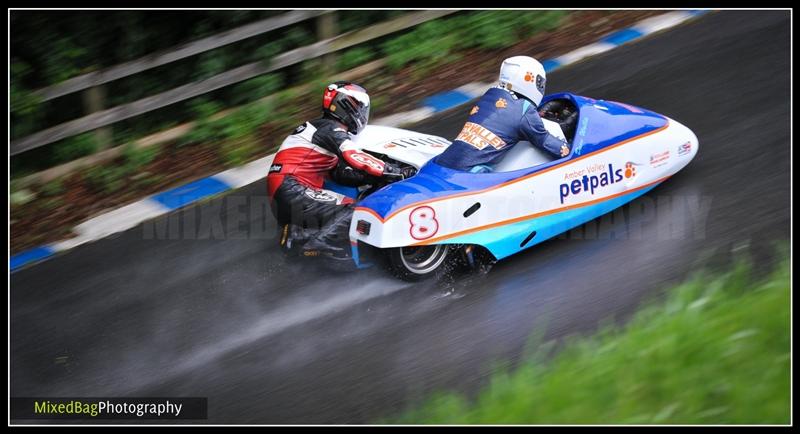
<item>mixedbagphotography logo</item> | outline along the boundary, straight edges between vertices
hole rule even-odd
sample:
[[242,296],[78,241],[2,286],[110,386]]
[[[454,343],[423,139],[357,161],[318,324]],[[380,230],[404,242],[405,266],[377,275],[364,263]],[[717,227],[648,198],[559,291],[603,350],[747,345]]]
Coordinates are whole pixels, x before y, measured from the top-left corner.
[[11,408],[10,419],[20,420],[61,419],[156,419],[162,420],[177,419],[207,419],[207,398],[105,398],[72,397],[68,398],[11,398]]
[[[143,223],[141,229],[142,238],[146,240],[199,240],[248,239],[273,240],[278,237],[278,232],[267,196],[247,196],[240,194],[230,194],[219,200],[210,201],[193,206],[186,207]],[[302,208],[297,208],[292,215],[302,216]]]

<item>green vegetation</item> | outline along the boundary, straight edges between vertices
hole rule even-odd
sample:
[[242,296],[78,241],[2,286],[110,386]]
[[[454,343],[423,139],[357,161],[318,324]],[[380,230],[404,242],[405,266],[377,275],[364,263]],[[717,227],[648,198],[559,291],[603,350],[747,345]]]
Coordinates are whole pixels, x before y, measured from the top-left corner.
[[438,394],[420,407],[409,411],[391,423],[426,424],[788,424],[790,420],[790,288],[789,260],[784,260],[766,280],[754,281],[751,268],[742,260],[731,272],[717,277],[701,274],[670,291],[665,302],[651,304],[641,310],[622,328],[607,326],[593,336],[571,339],[549,360],[544,350],[535,351],[516,370],[494,373],[488,386],[472,402],[456,394]]
[[239,105],[251,101],[265,97],[279,90],[283,82],[283,77],[279,74],[267,74],[243,82],[234,86],[234,93],[230,102],[234,105]]
[[246,163],[259,149],[257,140],[251,137],[246,137],[226,142],[222,144],[221,150],[223,162],[227,167],[234,167]]
[[99,148],[96,138],[93,132],[89,132],[68,138],[59,143],[58,146],[53,149],[54,158],[60,161],[70,161],[96,152]]
[[41,194],[46,197],[50,197],[57,196],[63,193],[65,189],[61,180],[55,180],[44,184],[40,189]]
[[123,151],[123,156],[124,164],[128,172],[137,171],[148,164],[157,156],[159,149],[155,147],[143,148],[145,147],[137,147],[131,143],[124,146]]
[[337,69],[342,70],[348,70],[360,66],[369,62],[370,61],[375,59],[375,51],[368,47],[363,47],[359,46],[345,51],[337,58]]
[[[278,14],[284,11],[107,11],[14,11],[9,19],[15,36],[11,41],[11,136],[15,139],[45,128],[85,115],[80,91],[42,104],[32,91],[94,70],[98,70]],[[180,123],[200,119],[200,124],[181,144],[211,143],[239,134],[234,127],[208,120],[224,108],[248,104],[292,86],[319,81],[386,55],[393,70],[414,62],[416,74],[420,78],[432,68],[459,59],[457,51],[468,48],[494,49],[508,45],[537,31],[555,27],[568,12],[558,11],[464,11],[402,32],[345,50],[337,56],[336,71],[324,71],[319,59],[313,59],[289,70],[265,75],[114,124],[111,128],[114,143],[124,143]],[[279,53],[312,43],[316,40],[314,19],[299,23],[109,83],[105,87],[108,107],[127,103],[258,60],[268,60]],[[12,158],[11,171],[14,178],[94,153],[98,148],[92,132],[60,141]],[[337,16],[339,31],[346,32],[393,18],[412,11],[338,11]],[[270,117],[276,128],[291,128],[301,121],[297,116],[305,107],[294,100],[286,104],[278,103]],[[320,89],[313,89],[313,102]],[[229,130],[220,133],[219,126]]]
[[149,184],[146,178],[150,176],[149,172],[143,172],[143,169],[156,158],[162,149],[155,147],[150,147],[146,148],[136,146],[130,143],[123,148],[122,156],[116,164],[90,167],[83,172],[83,176],[90,186],[97,191],[108,194],[113,193],[123,188],[128,181],[135,180],[137,186],[143,186]]
[[[33,91],[94,70],[98,70],[269,17],[285,13],[280,10],[251,11],[14,11],[9,18],[14,35],[11,41],[11,137],[15,139],[85,115],[81,91],[42,103]],[[124,104],[198,80],[252,62],[269,59],[277,54],[316,41],[314,19],[276,30],[109,83],[105,87],[108,107]],[[194,120],[193,101],[188,100],[112,125],[114,143],[124,143],[184,122]],[[12,176],[18,177],[87,155],[87,138],[66,139],[13,158],[11,166]],[[225,108],[252,102],[282,87],[295,84],[281,72],[259,77],[209,93],[199,98],[213,101]],[[395,15],[398,11],[350,11],[339,15],[339,26],[345,32],[365,23],[378,22]]]
[[108,194],[116,192],[123,187],[125,178],[128,174],[124,166],[95,166],[87,169],[84,173],[84,177],[90,186],[97,191]]
[[130,181],[131,181],[135,188],[148,188],[163,181],[164,177],[162,174],[147,172],[149,171],[144,171],[134,175],[130,177]]
[[419,25],[409,32],[401,36],[393,38],[384,43],[384,51],[388,57],[388,66],[395,70],[413,62],[416,67],[428,67],[432,65],[451,61],[454,51],[472,48],[495,49],[512,45],[517,41],[524,39],[539,31],[556,28],[568,13],[564,11],[536,11],[532,12],[510,11],[480,11],[448,17]]
[[60,197],[49,197],[41,200],[41,206],[45,209],[49,211],[54,211],[58,209],[64,205],[64,199]]
[[181,146],[209,143],[215,145],[227,140],[238,139],[252,134],[269,120],[273,111],[273,105],[269,102],[255,102],[242,107],[225,116],[213,116],[215,103],[211,102],[206,102],[197,106],[198,119],[191,131],[180,139]]

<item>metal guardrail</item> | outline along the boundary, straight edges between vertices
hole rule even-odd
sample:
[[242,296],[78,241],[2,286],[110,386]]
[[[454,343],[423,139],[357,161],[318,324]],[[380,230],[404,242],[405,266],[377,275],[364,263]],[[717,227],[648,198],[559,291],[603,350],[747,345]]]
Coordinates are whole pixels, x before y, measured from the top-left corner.
[[[83,117],[48,128],[11,142],[10,149],[11,156],[72,136],[97,129],[191,98],[298,63],[346,48],[453,13],[458,10],[435,10],[414,12],[361,29],[349,32],[277,55],[268,62],[255,62],[232,69],[209,78],[177,87],[167,91],[126,104],[95,112]],[[296,11],[186,44],[170,51],[150,56],[93,73],[86,74],[38,91],[40,95],[49,99],[87,89],[92,90],[105,83],[262,33],[332,11]]]

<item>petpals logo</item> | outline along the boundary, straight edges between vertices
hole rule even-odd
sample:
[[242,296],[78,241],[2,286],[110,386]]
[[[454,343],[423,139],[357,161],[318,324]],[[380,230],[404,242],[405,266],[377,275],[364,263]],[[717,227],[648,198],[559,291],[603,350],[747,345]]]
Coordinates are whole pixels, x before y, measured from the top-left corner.
[[561,205],[570,196],[586,193],[590,195],[594,195],[596,190],[635,176],[636,172],[635,164],[631,162],[627,162],[624,168],[614,168],[613,164],[608,164],[607,168],[602,165],[592,165],[585,169],[575,172],[565,174],[565,179],[571,179],[571,181],[563,183],[559,186],[560,198]]

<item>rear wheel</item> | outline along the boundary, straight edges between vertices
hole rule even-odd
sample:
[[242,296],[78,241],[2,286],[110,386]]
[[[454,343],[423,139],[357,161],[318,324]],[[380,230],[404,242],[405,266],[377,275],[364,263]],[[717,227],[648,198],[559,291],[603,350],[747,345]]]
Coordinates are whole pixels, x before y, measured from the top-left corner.
[[443,244],[438,245],[420,246],[416,246],[393,248],[389,250],[388,255],[391,266],[394,272],[401,278],[405,280],[416,281],[431,277],[435,275],[442,270],[447,258],[449,250],[449,245]]

